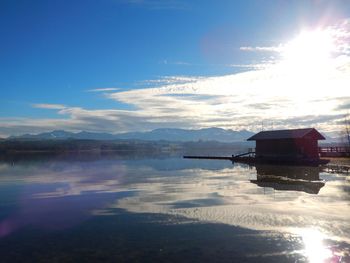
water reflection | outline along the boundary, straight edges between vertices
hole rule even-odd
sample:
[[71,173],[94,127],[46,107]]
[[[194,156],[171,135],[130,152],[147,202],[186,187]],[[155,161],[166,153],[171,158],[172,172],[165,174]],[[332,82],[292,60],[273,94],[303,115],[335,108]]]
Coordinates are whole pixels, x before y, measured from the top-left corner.
[[[59,159],[17,160],[14,164],[9,161],[0,162],[0,237],[5,238],[16,232],[22,231],[26,226],[34,226],[40,229],[58,230],[76,227],[90,219],[103,215],[110,215],[122,209],[135,214],[160,214],[169,216],[186,218],[193,222],[213,222],[262,232],[268,236],[271,232],[282,233],[284,239],[289,244],[298,242],[306,248],[300,253],[311,260],[316,249],[321,250],[320,244],[332,241],[332,246],[337,248],[342,254],[348,255],[350,248],[350,212],[348,214],[350,181],[343,174],[331,174],[314,167],[297,167],[262,165],[253,167],[222,161],[185,160],[178,158],[157,158],[153,159],[135,158],[121,158],[108,156],[108,158]],[[312,231],[293,232],[292,229],[318,229],[322,235],[322,240]],[[281,255],[294,253],[296,247],[285,245],[285,250],[281,249]],[[323,246],[324,257],[328,256],[327,247]],[[316,237],[321,243],[311,238]]]
[[320,190],[325,184],[324,180],[321,180],[319,176],[321,169],[318,167],[289,166],[282,166],[258,164],[256,166],[257,176],[257,180],[249,180],[260,187],[268,187],[272,188],[276,190],[289,191],[302,191],[311,194],[318,194]]

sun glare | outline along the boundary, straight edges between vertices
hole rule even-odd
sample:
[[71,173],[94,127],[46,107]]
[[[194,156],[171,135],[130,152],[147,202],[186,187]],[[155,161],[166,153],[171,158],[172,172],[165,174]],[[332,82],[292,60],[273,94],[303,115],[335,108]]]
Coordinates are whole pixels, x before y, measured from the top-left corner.
[[308,73],[313,71],[317,71],[326,67],[330,67],[332,55],[335,49],[335,45],[332,36],[329,31],[325,30],[318,29],[313,31],[304,31],[299,34],[296,38],[285,45],[282,49],[282,60],[283,65],[287,66],[289,70],[305,71],[306,69]]
[[299,234],[301,235],[304,245],[304,253],[303,253],[308,259],[310,263],[322,263],[329,259],[333,257],[332,251],[324,245],[324,239],[327,237],[317,230],[312,228],[308,228],[306,229],[300,230]]

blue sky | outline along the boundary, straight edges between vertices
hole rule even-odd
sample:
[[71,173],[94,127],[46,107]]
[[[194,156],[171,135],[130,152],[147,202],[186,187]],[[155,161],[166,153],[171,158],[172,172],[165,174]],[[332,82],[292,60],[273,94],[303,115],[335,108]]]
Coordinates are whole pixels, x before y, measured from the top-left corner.
[[[348,1],[311,0],[307,1],[231,1],[123,0],[87,1],[31,1],[1,0],[0,5],[0,84],[1,88],[0,107],[0,137],[12,134],[35,133],[56,129],[119,132],[152,129],[162,127],[198,128],[215,126],[224,128],[256,130],[261,121],[272,123],[281,128],[310,125],[333,131],[339,130],[339,123],[350,103],[349,97],[344,89],[349,80],[349,31],[350,6]],[[302,102],[289,92],[280,93],[267,87],[283,86],[292,77],[279,74],[284,50],[289,42],[305,29],[338,32],[344,32],[341,36],[335,33],[337,50],[332,50],[332,62],[336,71],[322,82],[339,87],[332,94],[321,92],[320,96],[313,97],[314,92],[310,92]],[[320,71],[308,77],[297,75],[302,82],[293,84],[306,87],[319,84]],[[299,108],[315,100],[328,102],[323,104],[316,104],[305,112],[289,113],[294,108]],[[315,108],[330,107],[325,111],[315,112]],[[309,64],[307,71],[316,64]],[[289,72],[296,72],[294,68],[289,68]],[[305,61],[296,61],[303,65]]]

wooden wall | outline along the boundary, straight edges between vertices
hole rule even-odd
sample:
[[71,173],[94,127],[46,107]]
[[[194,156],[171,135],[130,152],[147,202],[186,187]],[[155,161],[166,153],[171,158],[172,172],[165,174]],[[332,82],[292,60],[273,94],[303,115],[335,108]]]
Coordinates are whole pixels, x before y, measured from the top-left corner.
[[270,157],[301,158],[318,158],[318,142],[316,139],[312,139],[308,138],[309,139],[290,139],[260,140],[256,141],[256,157]]

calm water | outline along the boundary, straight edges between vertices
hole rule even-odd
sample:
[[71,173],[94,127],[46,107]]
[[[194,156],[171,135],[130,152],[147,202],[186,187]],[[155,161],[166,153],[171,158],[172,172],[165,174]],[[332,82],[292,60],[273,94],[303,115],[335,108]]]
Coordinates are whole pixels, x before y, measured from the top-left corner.
[[0,162],[0,262],[148,262],[318,262],[350,262],[350,176],[338,173],[331,174],[316,168],[259,165],[251,167],[226,161],[204,160],[187,160],[175,157],[147,159],[134,156],[123,157],[113,156],[72,156],[49,158],[15,158]]

